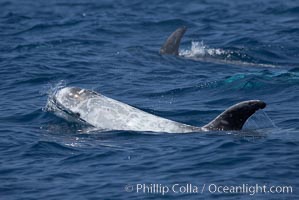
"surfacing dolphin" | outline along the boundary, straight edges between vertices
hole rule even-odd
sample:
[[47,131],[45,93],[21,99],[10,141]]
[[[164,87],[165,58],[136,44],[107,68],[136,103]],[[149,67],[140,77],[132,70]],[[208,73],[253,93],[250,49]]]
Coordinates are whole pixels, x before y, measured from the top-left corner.
[[74,87],[65,87],[56,92],[50,102],[50,106],[56,115],[71,120],[80,121],[99,129],[110,130],[148,131],[151,132],[182,133],[206,131],[214,130],[218,131],[241,130],[247,119],[258,110],[266,107],[266,105],[263,101],[257,100],[253,100],[241,102],[232,106],[226,110],[209,123],[201,127],[192,126],[167,119],[151,114],[129,105],[105,96],[90,90]]
[[[200,54],[198,55],[183,55],[185,54],[179,55],[179,49],[182,37],[183,37],[187,29],[187,27],[183,26],[179,28],[178,28],[169,36],[160,49],[159,53],[162,55],[172,55],[179,56],[194,60],[201,61],[216,63],[223,64],[229,64],[241,66],[250,66],[271,67],[276,67],[275,65],[271,64],[264,63],[246,62],[246,61],[230,59],[231,55],[230,57],[231,52],[226,52],[223,50],[221,50],[223,55],[221,56],[225,56],[228,58],[226,59],[220,58],[222,57],[217,58],[217,55],[209,55],[205,56]],[[202,54],[210,54],[205,52]]]
[[184,26],[177,29],[170,35],[162,46],[160,50],[160,54],[162,54],[177,55],[175,56],[179,55],[179,50],[180,42],[183,36],[187,29],[188,28]]

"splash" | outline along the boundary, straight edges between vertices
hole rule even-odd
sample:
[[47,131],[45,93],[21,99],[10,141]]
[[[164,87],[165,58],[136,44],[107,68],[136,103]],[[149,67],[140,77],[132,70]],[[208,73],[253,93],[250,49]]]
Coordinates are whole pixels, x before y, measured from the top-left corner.
[[201,41],[201,42],[196,41],[192,41],[191,49],[189,50],[181,50],[179,54],[182,56],[189,58],[200,57],[209,56],[226,55],[230,53],[222,49],[216,48],[210,48]]
[[180,50],[179,55],[183,57],[195,60],[215,63],[224,64],[229,64],[243,66],[250,66],[269,67],[273,68],[278,66],[272,65],[274,64],[259,63],[257,60],[250,56],[239,50],[232,50],[216,48],[212,48],[204,44],[204,42],[192,41],[191,45],[191,49],[184,49]]
[[63,80],[60,81],[54,85],[49,84],[49,86],[48,84],[49,89],[45,90],[48,97],[47,102],[44,108],[42,108],[43,111],[48,112],[55,112],[57,110],[56,106],[54,106],[55,104],[53,102],[53,98],[57,91],[66,86],[66,82]]
[[251,130],[264,129],[273,128],[277,128],[277,127],[274,123],[266,113],[265,111],[261,110],[259,110],[247,120],[243,128],[245,130]]

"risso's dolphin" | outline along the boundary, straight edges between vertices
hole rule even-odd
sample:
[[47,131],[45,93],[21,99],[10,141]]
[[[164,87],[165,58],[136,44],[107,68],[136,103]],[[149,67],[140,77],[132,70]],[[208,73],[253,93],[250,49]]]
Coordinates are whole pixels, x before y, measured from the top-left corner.
[[160,54],[166,54],[175,55],[179,55],[179,48],[181,39],[186,31],[188,29],[184,26],[182,27],[181,27],[176,30],[168,37],[166,41],[163,45],[160,50]]
[[55,93],[50,101],[50,106],[56,115],[71,120],[80,121],[99,129],[110,130],[148,131],[152,132],[183,133],[205,131],[215,130],[218,131],[241,130],[247,119],[258,110],[265,108],[266,105],[263,101],[257,100],[244,101],[234,105],[226,110],[209,123],[201,127],[192,126],[167,119],[148,113],[139,109],[90,90],[74,87],[66,87],[59,90]]
[[160,50],[160,54],[162,54],[177,55],[175,56],[179,55],[179,50],[180,42],[183,36],[187,29],[188,28],[184,26],[177,29],[170,35],[162,46]]

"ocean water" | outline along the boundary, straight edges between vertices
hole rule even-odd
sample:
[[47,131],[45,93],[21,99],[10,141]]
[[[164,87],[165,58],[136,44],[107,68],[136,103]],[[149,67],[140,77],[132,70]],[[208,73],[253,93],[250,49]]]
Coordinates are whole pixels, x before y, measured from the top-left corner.
[[[231,1],[209,0],[170,1],[154,0],[110,1],[80,0],[34,1],[0,0],[0,7],[0,151],[0,199],[157,199],[299,199],[299,121],[298,117],[299,109],[299,0]],[[244,131],[233,131],[184,134],[175,134],[117,131],[86,131],[86,127],[59,118],[47,111],[46,104],[52,91],[63,86],[73,86],[91,89],[156,115],[184,123],[199,126],[206,124],[231,105],[244,100],[259,99],[267,102],[267,107],[249,120]],[[188,30],[182,40],[179,57],[158,55],[159,49],[170,33],[180,26],[187,26]],[[238,192],[231,190],[239,186],[246,189]],[[266,192],[261,191],[258,186],[266,186]],[[290,187],[288,193],[284,186]]]

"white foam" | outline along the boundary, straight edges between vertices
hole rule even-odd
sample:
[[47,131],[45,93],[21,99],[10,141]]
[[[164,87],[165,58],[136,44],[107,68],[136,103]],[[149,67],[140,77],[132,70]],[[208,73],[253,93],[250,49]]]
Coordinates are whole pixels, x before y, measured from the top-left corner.
[[207,55],[211,56],[227,54],[230,53],[222,49],[216,48],[210,48],[203,43],[203,41],[200,42],[196,41],[192,41],[191,48],[190,50],[181,50],[179,54],[182,56],[191,58],[201,56],[207,56]]
[[241,60],[233,60],[231,56],[235,54],[241,57],[246,57],[246,55],[239,52],[235,52],[230,50],[226,50],[218,48],[212,48],[204,44],[202,40],[201,42],[196,41],[192,41],[191,45],[191,49],[181,49],[179,53],[179,55],[183,57],[201,61],[203,61],[215,63],[224,63],[243,66],[252,66],[269,67],[273,68],[277,66],[270,64],[259,63],[249,62],[245,62]]

